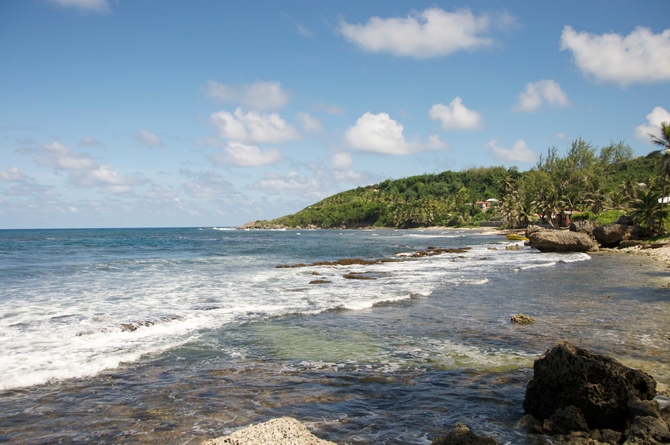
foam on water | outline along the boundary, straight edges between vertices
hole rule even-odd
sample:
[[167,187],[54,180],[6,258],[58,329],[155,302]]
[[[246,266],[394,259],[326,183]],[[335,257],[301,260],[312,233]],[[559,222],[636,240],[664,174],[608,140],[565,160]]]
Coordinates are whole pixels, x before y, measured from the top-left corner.
[[[295,313],[314,314],[338,308],[357,311],[370,309],[380,304],[400,302],[421,296],[430,296],[438,287],[487,284],[490,276],[518,268],[547,267],[560,262],[585,261],[589,255],[538,255],[527,247],[517,252],[491,251],[482,237],[459,238],[458,247],[468,246],[472,249],[462,254],[448,254],[367,265],[306,267],[282,269],[275,268],[284,246],[281,242],[272,250],[263,236],[295,237],[299,233],[273,234],[229,230],[215,227],[208,232],[226,231],[215,237],[193,234],[203,230],[181,233],[176,238],[184,246],[177,250],[163,248],[160,241],[144,255],[130,244],[122,254],[95,253],[85,260],[89,247],[84,243],[72,249],[73,261],[55,266],[38,254],[23,253],[15,260],[36,263],[38,268],[31,272],[12,264],[11,258],[0,265],[0,303],[0,390],[46,383],[52,380],[89,376],[152,353],[168,350],[223,326]],[[434,237],[431,244],[436,245],[453,235],[397,232],[344,232],[356,246],[365,241],[373,251],[386,252],[384,256],[390,259],[399,247],[409,253],[426,247],[413,245],[418,237],[422,243]],[[439,344],[434,348],[456,352],[444,355],[457,366],[472,365],[503,366],[509,362],[472,349],[460,350],[455,345]],[[326,240],[321,254],[307,254],[310,261],[323,260],[335,242]],[[304,232],[300,242],[313,238],[318,242],[331,234]],[[404,353],[393,362],[400,366],[407,361],[408,354]],[[202,254],[200,245],[207,250],[217,245],[215,254]],[[352,273],[361,274],[369,279],[346,279]],[[113,242],[123,246],[125,238]],[[317,279],[328,283],[309,284]],[[240,253],[241,246],[241,242],[248,253]]]

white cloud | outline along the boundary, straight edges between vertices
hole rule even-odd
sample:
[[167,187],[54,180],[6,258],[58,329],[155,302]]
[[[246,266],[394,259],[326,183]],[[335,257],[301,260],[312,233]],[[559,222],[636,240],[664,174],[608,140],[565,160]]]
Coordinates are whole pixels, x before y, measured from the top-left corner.
[[22,182],[27,180],[27,176],[20,169],[16,167],[12,167],[8,170],[0,170],[0,181],[7,182]]
[[222,84],[211,80],[209,80],[203,88],[206,95],[215,99],[228,102],[236,102],[241,103],[255,110],[279,109],[285,106],[289,101],[289,93],[282,89],[280,82],[257,82],[248,85],[234,86]]
[[282,177],[272,172],[265,173],[264,178],[253,183],[250,188],[256,190],[261,190],[271,194],[292,193],[312,194],[319,193],[320,185],[316,179],[304,177],[295,172],[290,172],[286,177]]
[[102,192],[113,194],[127,194],[132,192],[132,186],[144,184],[149,181],[138,175],[122,176],[109,165],[99,165],[90,155],[76,153],[71,149],[59,143],[55,142],[50,144],[44,144],[38,154],[33,157],[39,165],[53,167],[57,170],[69,171],[69,179],[75,186],[83,188],[91,188],[100,187]]
[[133,136],[136,141],[142,145],[148,148],[156,148],[162,146],[163,144],[159,137],[153,133],[146,130],[143,130]]
[[351,24],[341,21],[340,32],[350,41],[369,52],[388,52],[398,56],[406,56],[421,58],[444,56],[459,50],[474,49],[494,45],[494,39],[482,36],[496,26],[506,27],[514,23],[514,18],[504,13],[496,16],[486,15],[476,16],[468,9],[461,9],[451,13],[435,7],[427,9],[420,13],[415,13],[405,18],[389,18],[371,17],[365,25]]
[[537,154],[528,148],[524,140],[521,139],[515,142],[512,148],[508,149],[498,146],[498,141],[494,139],[487,143],[485,147],[490,150],[497,161],[504,162],[535,162],[538,158]]
[[57,142],[43,145],[41,152],[33,158],[40,165],[53,167],[57,169],[70,171],[81,170],[89,170],[98,167],[97,162],[91,158],[89,154],[79,154],[75,153],[68,147],[64,146]]
[[221,176],[214,172],[209,171],[205,172],[193,172],[187,169],[182,169],[178,172],[189,179],[183,186],[185,191],[191,198],[222,198],[234,191],[231,183],[222,178]]
[[91,137],[86,137],[82,138],[79,143],[80,148],[81,147],[100,147],[105,145],[101,142]]
[[407,142],[403,134],[404,127],[385,113],[374,114],[367,112],[359,118],[354,126],[349,127],[345,134],[345,141],[354,148],[365,152],[381,154],[400,155],[412,153],[418,150],[416,145]]
[[298,112],[296,118],[302,123],[303,131],[307,133],[317,133],[321,131],[323,127],[319,119],[308,114],[303,112]]
[[108,12],[110,9],[107,0],[48,0],[54,3],[58,4],[63,7],[70,7],[86,11],[103,12]]
[[350,168],[353,163],[353,159],[349,153],[337,153],[330,158],[333,168],[337,170],[342,170]]
[[635,128],[635,137],[644,141],[650,141],[650,134],[660,138],[661,136],[660,129],[662,121],[670,124],[670,113],[662,107],[657,106],[646,116],[647,120],[647,124],[641,124]]
[[427,143],[425,147],[430,150],[445,151],[450,149],[450,148],[449,144],[440,140],[439,136],[435,135],[431,135],[429,138],[429,142]]
[[313,110],[316,111],[321,112],[332,115],[345,115],[346,113],[344,108],[340,106],[333,104],[329,104],[322,102],[318,102],[313,106]]
[[564,26],[561,37],[561,50],[570,50],[574,57],[574,62],[583,74],[596,80],[617,83],[622,86],[637,82],[644,83],[660,82],[670,80],[670,28],[659,34],[653,34],[649,28],[638,27],[625,37],[615,33],[607,33],[600,35],[592,34],[585,32],[576,32],[571,26]]
[[264,143],[283,143],[300,137],[299,133],[276,113],[266,114],[268,113],[249,112],[245,114],[239,107],[233,114],[223,110],[212,114],[210,120],[217,129],[221,137],[237,142]]
[[469,130],[481,128],[481,115],[475,111],[468,109],[463,105],[461,97],[457,97],[447,106],[440,104],[433,105],[429,111],[429,117],[433,120],[440,120],[442,124],[441,127],[444,130]]
[[280,151],[276,149],[260,149],[259,147],[246,145],[236,142],[229,142],[224,149],[224,154],[216,154],[211,157],[212,162],[216,164],[230,164],[242,167],[252,167],[276,164],[282,161],[283,157]]
[[567,96],[562,90],[559,84],[553,80],[549,79],[545,79],[537,82],[527,84],[525,92],[520,93],[518,97],[519,99],[515,109],[524,112],[530,112],[536,110],[545,102],[553,106],[564,107],[568,106],[569,102]]
[[404,129],[403,125],[394,120],[386,113],[374,114],[367,112],[359,118],[354,126],[349,127],[344,136],[345,142],[353,148],[365,152],[378,154],[397,155],[403,155],[415,153],[424,150],[442,150],[447,149],[448,145],[439,140],[438,136],[431,136],[429,144],[422,144],[418,142],[407,142],[403,134]]

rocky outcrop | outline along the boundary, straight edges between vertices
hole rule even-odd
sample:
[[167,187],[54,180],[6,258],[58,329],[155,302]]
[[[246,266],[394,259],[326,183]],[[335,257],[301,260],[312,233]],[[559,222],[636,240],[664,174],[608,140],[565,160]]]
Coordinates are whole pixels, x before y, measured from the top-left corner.
[[446,436],[435,438],[430,445],[498,445],[498,442],[492,436],[477,436],[469,427],[462,423],[458,423]]
[[[642,371],[629,368],[609,357],[592,353],[564,342],[558,342],[551,350],[534,362],[534,376],[527,386],[523,407],[525,411],[540,422],[532,428],[544,434],[564,434],[569,431],[610,430],[623,431],[632,420],[648,417],[661,418],[657,402],[652,400],[656,394],[656,382],[651,376]],[[654,433],[664,438],[662,429],[654,429]]]
[[616,224],[609,224],[596,227],[593,230],[593,235],[598,243],[603,247],[617,247],[621,241],[630,238],[634,227],[627,225],[614,223]]
[[511,317],[511,322],[517,324],[525,325],[532,324],[536,323],[536,319],[532,317],[522,314],[518,314]]
[[305,426],[295,419],[288,417],[283,417],[255,425],[251,425],[241,430],[236,431],[230,435],[221,437],[203,442],[201,445],[265,445],[269,444],[278,445],[336,445],[335,443],[321,439],[311,434]]
[[535,248],[543,252],[586,252],[592,250],[596,250],[599,246],[585,233],[572,232],[564,230],[540,230],[534,231],[528,234],[529,242],[530,246]]
[[587,234],[590,236],[593,234],[594,226],[592,222],[588,220],[578,220],[576,221],[572,221],[570,225],[570,231],[575,232],[582,232]]

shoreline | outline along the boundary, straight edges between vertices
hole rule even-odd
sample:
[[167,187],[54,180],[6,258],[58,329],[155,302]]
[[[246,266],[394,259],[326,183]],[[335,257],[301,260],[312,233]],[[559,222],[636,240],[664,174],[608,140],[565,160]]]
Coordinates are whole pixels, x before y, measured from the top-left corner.
[[588,252],[589,254],[604,255],[630,255],[646,257],[653,260],[664,263],[670,269],[670,243],[663,246],[656,248],[648,248],[644,249],[639,245],[620,249],[618,248],[600,248],[598,251]]

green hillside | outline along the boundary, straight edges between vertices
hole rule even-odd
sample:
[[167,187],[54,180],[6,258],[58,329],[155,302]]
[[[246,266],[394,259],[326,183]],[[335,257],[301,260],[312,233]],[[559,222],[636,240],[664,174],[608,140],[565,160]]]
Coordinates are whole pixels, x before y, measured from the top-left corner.
[[[550,219],[562,211],[588,211],[596,215],[609,209],[629,210],[634,203],[641,183],[647,185],[646,190],[656,189],[661,177],[661,153],[653,152],[646,156],[633,158],[631,148],[624,143],[612,144],[599,150],[578,138],[564,157],[558,156],[556,148],[550,148],[534,168],[520,173],[515,167],[509,168],[501,167],[473,168],[458,172],[448,171],[437,174],[426,174],[394,180],[341,192],[316,203],[294,214],[267,221],[256,221],[245,226],[259,228],[271,226],[333,228],[385,227],[394,228],[412,228],[432,226],[455,226],[478,225],[481,221],[498,220],[512,224],[516,221],[529,221],[541,214]],[[491,198],[499,199],[500,203],[485,212],[475,203]]]

